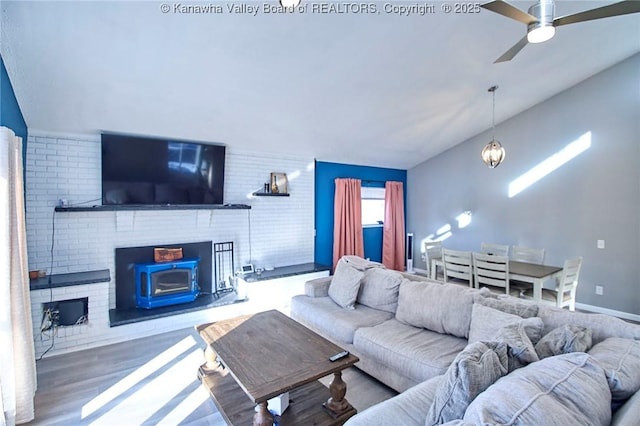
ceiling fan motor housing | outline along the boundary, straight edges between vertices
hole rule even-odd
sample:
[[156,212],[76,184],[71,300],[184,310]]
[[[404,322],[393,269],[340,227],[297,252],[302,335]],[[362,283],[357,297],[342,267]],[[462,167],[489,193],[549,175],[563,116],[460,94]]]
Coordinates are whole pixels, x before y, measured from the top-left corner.
[[528,24],[527,33],[528,31],[528,42],[535,43],[545,41],[554,36],[555,30],[553,24],[555,9],[555,4],[553,0],[541,0],[529,8],[527,12],[538,20]]

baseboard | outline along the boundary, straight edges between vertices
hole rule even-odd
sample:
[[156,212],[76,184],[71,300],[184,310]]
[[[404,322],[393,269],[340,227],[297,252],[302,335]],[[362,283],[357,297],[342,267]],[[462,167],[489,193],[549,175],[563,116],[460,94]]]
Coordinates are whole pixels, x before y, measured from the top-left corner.
[[580,303],[576,303],[576,308],[581,310],[598,313],[605,314],[636,322],[640,322],[640,315],[628,313],[624,312],[596,306]]
[[427,270],[420,268],[413,267],[413,271],[415,274],[423,276],[428,277],[428,273]]

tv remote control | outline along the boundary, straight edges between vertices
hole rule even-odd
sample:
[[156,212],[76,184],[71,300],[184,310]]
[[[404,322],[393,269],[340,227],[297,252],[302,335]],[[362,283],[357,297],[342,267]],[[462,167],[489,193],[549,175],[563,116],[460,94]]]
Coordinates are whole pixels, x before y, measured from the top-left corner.
[[344,351],[339,353],[338,353],[330,357],[329,360],[332,362],[334,362],[349,355],[349,353],[348,351]]

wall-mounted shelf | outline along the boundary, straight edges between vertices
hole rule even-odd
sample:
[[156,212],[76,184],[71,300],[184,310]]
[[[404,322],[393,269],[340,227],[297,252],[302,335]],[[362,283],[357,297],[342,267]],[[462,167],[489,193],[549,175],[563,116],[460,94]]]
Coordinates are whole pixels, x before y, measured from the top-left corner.
[[55,207],[55,212],[89,212],[96,211],[100,212],[111,211],[123,211],[152,210],[156,211],[165,210],[235,210],[251,209],[251,205],[241,204],[205,205],[196,204],[198,205],[101,205],[82,207]]
[[262,189],[261,191],[257,191],[252,194],[252,195],[257,196],[261,196],[284,197],[282,196],[287,197],[291,195],[288,193],[278,193],[264,192]]

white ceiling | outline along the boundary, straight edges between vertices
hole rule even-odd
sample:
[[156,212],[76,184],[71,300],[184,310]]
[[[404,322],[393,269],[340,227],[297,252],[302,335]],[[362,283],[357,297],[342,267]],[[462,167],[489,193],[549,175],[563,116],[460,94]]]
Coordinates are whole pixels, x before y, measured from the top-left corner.
[[[379,13],[311,13],[312,2],[307,0],[307,13],[281,14],[264,12],[263,3],[276,4],[276,0],[246,2],[261,9],[257,16],[229,12],[226,5],[243,5],[240,1],[184,1],[182,5],[220,5],[225,12],[218,14],[161,13],[158,1],[2,1],[1,51],[28,129],[64,134],[94,134],[105,131],[220,142],[236,149],[310,156],[319,160],[407,169],[491,127],[491,96],[486,89],[497,83],[496,112],[498,123],[640,51],[640,13],[561,27],[551,42],[528,46],[511,62],[493,65],[493,61],[524,35],[524,25],[485,10],[469,14],[442,13],[443,2],[433,2],[435,13],[422,16],[400,16],[384,12],[384,2],[374,2]],[[599,6],[611,2],[558,0],[556,17]],[[525,11],[532,2],[512,2]],[[370,4],[341,2],[342,6]],[[425,2],[393,2],[405,5]]]

